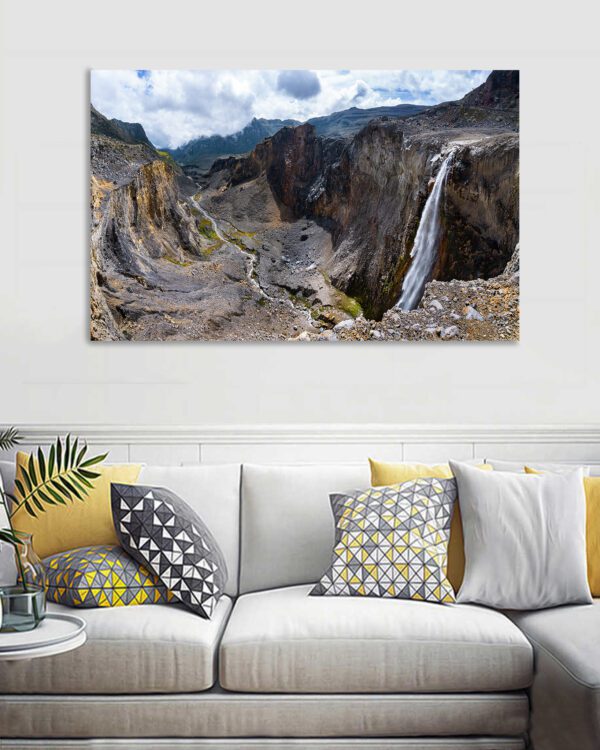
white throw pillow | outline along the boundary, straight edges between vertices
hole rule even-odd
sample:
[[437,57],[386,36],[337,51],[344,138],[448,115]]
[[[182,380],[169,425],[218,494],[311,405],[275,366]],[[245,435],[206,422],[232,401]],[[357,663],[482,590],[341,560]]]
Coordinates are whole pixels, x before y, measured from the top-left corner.
[[503,472],[483,472],[466,464],[449,461],[457,482],[463,529],[465,553],[465,576],[456,598],[458,603],[473,602],[500,609],[539,609],[570,603],[590,603],[592,599],[587,578],[585,525],[586,521],[586,503],[581,469],[561,474],[532,475]]
[[565,473],[574,471],[577,468],[581,468],[584,476],[590,476],[590,466],[584,466],[579,467],[577,464],[570,464],[546,462],[541,462],[524,460],[520,461],[509,461],[486,458],[485,463],[490,464],[495,471],[518,473],[523,473],[526,466],[541,472],[546,471],[550,471],[556,473]]

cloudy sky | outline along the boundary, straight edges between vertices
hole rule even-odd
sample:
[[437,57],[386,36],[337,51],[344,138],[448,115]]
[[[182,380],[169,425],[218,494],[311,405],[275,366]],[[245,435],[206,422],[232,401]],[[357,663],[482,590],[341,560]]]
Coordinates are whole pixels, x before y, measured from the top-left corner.
[[313,116],[324,115],[354,106],[362,108],[405,103],[434,104],[459,98],[485,80],[490,71],[422,70],[372,71],[350,70],[241,70],[96,70],[91,72],[91,99],[95,107],[107,117],[142,123],[150,140],[157,146],[173,148],[202,135],[226,135],[239,131],[254,117],[306,120]]

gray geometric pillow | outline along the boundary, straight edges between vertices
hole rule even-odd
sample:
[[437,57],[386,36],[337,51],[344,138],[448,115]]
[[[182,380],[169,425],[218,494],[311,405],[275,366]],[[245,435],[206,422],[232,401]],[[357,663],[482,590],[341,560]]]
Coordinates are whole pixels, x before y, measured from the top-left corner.
[[150,604],[167,604],[173,600],[173,596],[156,576],[117,545],[95,545],[57,553],[44,559],[43,563],[46,570],[47,586],[46,599],[68,606],[86,608],[109,607]]
[[412,599],[446,603],[455,601],[453,589],[446,576],[448,541],[453,510],[457,495],[457,485],[454,479],[421,478],[390,486],[359,490],[346,494],[331,494],[330,499],[336,527],[335,542],[331,565],[309,594],[314,595],[388,597],[402,599]]
[[209,619],[224,589],[227,579],[227,569],[223,555],[216,541],[202,520],[189,505],[169,489],[145,486],[117,484],[111,485],[111,502],[114,525],[121,545],[133,558],[153,571],[176,599],[201,616]]

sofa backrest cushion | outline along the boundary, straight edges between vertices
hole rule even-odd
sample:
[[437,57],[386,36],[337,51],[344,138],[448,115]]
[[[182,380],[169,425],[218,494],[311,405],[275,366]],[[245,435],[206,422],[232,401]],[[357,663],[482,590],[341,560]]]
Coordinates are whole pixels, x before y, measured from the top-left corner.
[[369,465],[366,461],[359,464],[262,465],[244,464],[242,472],[240,593],[317,582],[330,562],[334,539],[334,525],[329,498],[330,493],[370,487]]
[[533,460],[511,461],[486,458],[485,462],[492,466],[493,470],[498,471],[512,473],[524,473],[526,466],[540,472],[568,473],[581,466],[583,471],[584,476],[588,476],[592,473],[589,466],[575,463],[540,462]]
[[15,461],[0,460],[0,487],[3,487],[4,491],[12,494],[14,491],[14,483],[16,472],[16,465]]
[[[240,488],[240,474],[241,468],[239,464],[217,465],[163,466],[143,466],[139,476],[138,483],[146,485],[165,487],[173,491],[193,508],[203,520],[217,541],[224,555],[228,571],[228,579],[225,589],[225,593],[233,596],[237,595],[239,582]],[[12,492],[14,487],[15,469],[14,462],[0,461],[0,480],[7,492]]]
[[139,484],[168,488],[188,504],[201,518],[216,540],[224,556],[228,572],[228,578],[225,588],[225,593],[232,596],[237,595],[239,582],[240,486],[240,474],[241,468],[239,464],[218,465],[164,466],[144,466],[138,479]]

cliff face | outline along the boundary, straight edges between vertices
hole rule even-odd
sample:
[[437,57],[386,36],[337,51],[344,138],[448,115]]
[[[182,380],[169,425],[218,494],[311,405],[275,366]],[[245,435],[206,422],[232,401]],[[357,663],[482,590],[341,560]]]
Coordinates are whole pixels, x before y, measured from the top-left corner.
[[96,217],[98,225],[94,233],[92,250],[101,256],[104,262],[127,274],[139,274],[147,270],[145,260],[163,258],[183,263],[187,253],[198,255],[201,251],[194,218],[187,207],[179,201],[175,178],[172,170],[164,161],[157,160],[141,166],[131,181],[112,190],[96,180],[92,186],[92,203],[101,209],[101,216]]
[[186,205],[180,202],[173,169],[163,161],[154,161],[140,167],[135,177],[129,183],[112,191],[106,217],[105,240],[127,269],[137,270],[136,266],[144,256],[155,258],[164,257],[181,262],[185,260],[185,253],[200,254],[200,248],[194,219]]
[[519,237],[519,144],[517,135],[501,135],[460,148],[447,180],[442,211],[442,235],[438,260],[432,277],[439,280],[486,278],[500,275],[513,252]]
[[92,211],[91,260],[91,333],[93,339],[118,339],[123,337],[119,310],[120,302],[128,297],[127,291],[135,283],[144,286],[164,283],[154,261],[163,261],[183,265],[192,257],[199,257],[203,248],[203,239],[197,229],[197,220],[186,203],[180,200],[176,173],[170,165],[159,159],[138,163],[139,154],[135,146],[121,147],[108,143],[96,143],[93,152],[102,158],[92,164],[91,206]]
[[359,301],[368,316],[378,317],[395,302],[404,274],[407,270],[410,250],[418,225],[420,214],[427,196],[427,186],[432,173],[431,158],[439,152],[439,143],[425,139],[418,141],[405,135],[401,126],[393,122],[374,122],[363,130],[327,172],[314,194],[310,209],[319,217],[325,218],[333,225],[334,253],[328,264],[328,271],[335,286]]
[[407,131],[404,122],[374,120],[350,142],[320,139],[310,125],[284,129],[260,145],[247,157],[214,166],[229,169],[231,186],[265,174],[278,201],[293,217],[306,216],[315,219],[332,232],[333,254],[324,268],[337,288],[359,301],[367,316],[378,318],[398,300],[420,217],[443,155],[454,149],[455,155],[446,186],[443,204],[441,248],[432,278],[449,279],[487,278],[500,273],[514,250],[518,235],[518,136],[490,131],[446,130],[423,133]]
[[496,70],[489,75],[485,82],[464,96],[460,102],[463,106],[480,107],[508,110],[518,110],[519,105],[520,75],[519,70]]
[[[327,187],[316,206],[318,214],[325,210],[337,218],[336,247],[330,266],[331,279],[336,286],[359,300],[367,313],[378,318],[399,299],[403,280],[411,261],[410,255],[424,205],[444,155],[452,149],[455,153],[443,194],[442,209],[442,230],[439,256],[431,277],[439,280],[486,278],[500,274],[511,256],[518,240],[518,137],[504,135],[479,137],[473,144],[463,145],[460,138],[453,140],[453,135],[405,135],[392,124],[379,123],[363,131],[337,169],[341,174],[329,179]],[[348,195],[340,196],[335,182],[353,186]]]
[[214,165],[213,172],[225,167],[230,170],[230,184],[234,186],[248,180],[265,174],[276,197],[285,208],[289,209],[291,216],[298,217],[305,215],[314,199],[314,193],[317,188],[316,182],[322,177],[328,166],[336,160],[342,152],[344,147],[343,141],[337,140],[323,139],[317,136],[314,126],[307,124],[293,128],[287,127],[280,130],[272,137],[263,141],[246,157],[218,162]]
[[262,288],[257,276],[259,246],[252,239],[253,233],[242,232],[229,222],[221,229],[190,194],[189,186],[178,168],[145,144],[132,144],[102,132],[91,134],[91,249],[90,332],[92,340],[286,339],[301,326],[313,330],[312,319],[303,305],[296,307],[286,293],[279,292],[276,298]]

